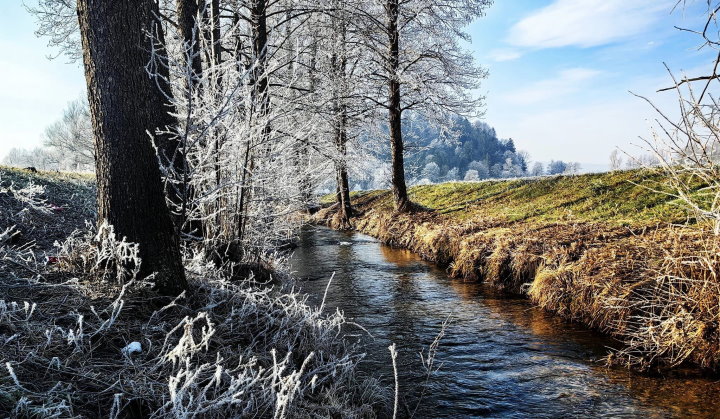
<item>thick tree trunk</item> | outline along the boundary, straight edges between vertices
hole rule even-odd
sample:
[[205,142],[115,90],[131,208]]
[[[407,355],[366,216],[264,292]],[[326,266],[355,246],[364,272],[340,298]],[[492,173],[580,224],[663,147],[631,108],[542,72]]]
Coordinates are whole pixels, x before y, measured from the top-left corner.
[[405,180],[402,131],[402,120],[400,84],[398,79],[399,61],[399,38],[398,19],[399,9],[398,0],[388,0],[386,9],[388,25],[387,29],[390,43],[389,54],[389,95],[388,99],[389,119],[389,125],[392,159],[392,188],[396,210],[400,212],[408,212],[412,207],[407,195],[407,189]]
[[[154,80],[148,77],[145,67],[150,60],[148,32],[157,34],[160,28],[156,18],[158,11],[155,1],[78,0],[77,6],[83,49],[83,56],[96,148],[96,171],[98,194],[98,220],[112,225],[118,236],[139,244],[142,261],[141,274],[157,273],[154,279],[160,292],[175,295],[187,288],[177,236],[173,227],[163,193],[159,167],[148,133],[175,123]],[[160,143],[168,141],[162,137]]]

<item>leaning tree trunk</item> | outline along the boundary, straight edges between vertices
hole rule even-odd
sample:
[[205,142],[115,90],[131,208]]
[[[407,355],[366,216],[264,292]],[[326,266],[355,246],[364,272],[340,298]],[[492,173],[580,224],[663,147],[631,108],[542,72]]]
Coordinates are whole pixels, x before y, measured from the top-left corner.
[[388,99],[389,121],[392,161],[392,187],[396,211],[407,212],[412,208],[407,193],[407,189],[405,180],[401,115],[401,103],[400,84],[398,79],[399,65],[399,34],[398,21],[399,9],[398,0],[387,0],[387,19],[388,25],[387,30],[390,42],[389,55],[389,94]]
[[159,167],[149,134],[175,123],[155,82],[149,77],[145,68],[150,59],[150,41],[148,32],[158,34],[160,29],[157,5],[153,0],[124,1],[110,0],[78,0],[77,6],[83,49],[83,56],[96,148],[96,171],[98,194],[98,220],[112,225],[118,236],[139,244],[142,261],[140,273],[144,275],[156,274],[154,280],[160,293],[175,295],[187,288],[178,241],[164,196]]

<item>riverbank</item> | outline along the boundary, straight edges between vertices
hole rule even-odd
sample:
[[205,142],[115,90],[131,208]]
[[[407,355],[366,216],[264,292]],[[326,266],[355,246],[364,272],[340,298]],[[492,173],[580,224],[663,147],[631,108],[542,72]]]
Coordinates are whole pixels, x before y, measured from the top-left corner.
[[[411,214],[398,214],[393,211],[391,195],[387,190],[355,193],[353,203],[358,215],[353,221],[355,229],[393,246],[407,248],[444,267],[455,278],[484,281],[501,290],[524,295],[540,307],[614,336],[625,342],[625,348],[610,355],[608,361],[644,370],[692,365],[717,373],[720,361],[717,300],[720,296],[720,284],[715,274],[720,265],[717,240],[690,219],[682,207],[668,197],[647,188],[662,188],[662,174],[650,171],[626,171],[604,174],[500,181],[464,182],[419,186],[410,189],[410,198],[425,209]],[[334,226],[334,212],[331,206],[313,216],[315,222]]]
[[[355,371],[364,354],[355,343],[343,337],[347,330],[355,330],[340,313],[329,313],[308,303],[306,296],[248,278],[242,281],[204,259],[193,248],[186,248],[184,262],[190,290],[173,299],[152,292],[152,278],[139,278],[129,267],[138,266],[137,247],[111,234],[95,234],[95,188],[91,176],[62,173],[37,173],[0,167],[0,369],[0,417],[13,417],[374,417],[388,413],[388,392],[373,378],[358,378]],[[274,277],[286,275],[276,270]]]

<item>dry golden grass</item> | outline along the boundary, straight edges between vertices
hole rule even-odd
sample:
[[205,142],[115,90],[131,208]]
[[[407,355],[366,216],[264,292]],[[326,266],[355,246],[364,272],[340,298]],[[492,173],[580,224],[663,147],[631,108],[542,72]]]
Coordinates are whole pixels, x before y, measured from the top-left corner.
[[[642,172],[623,172],[619,174],[591,175],[569,178],[434,185],[412,188],[411,195],[427,209],[413,214],[399,214],[393,211],[389,192],[381,191],[356,194],[354,203],[359,215],[353,220],[356,230],[375,237],[388,245],[410,249],[429,261],[445,266],[452,277],[468,280],[483,280],[501,290],[525,295],[542,308],[615,336],[626,343],[625,347],[608,357],[608,361],[640,369],[671,367],[689,363],[717,371],[720,366],[720,281],[720,243],[703,225],[672,226],[685,216],[675,204],[628,182],[658,181],[657,174]],[[325,210],[315,216],[315,222],[326,223],[332,219],[333,210]]]

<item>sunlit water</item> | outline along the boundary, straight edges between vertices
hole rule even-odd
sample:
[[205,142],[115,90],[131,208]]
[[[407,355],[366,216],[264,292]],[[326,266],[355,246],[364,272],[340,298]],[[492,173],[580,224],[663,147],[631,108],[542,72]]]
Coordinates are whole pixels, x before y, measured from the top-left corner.
[[[385,383],[392,384],[392,369],[388,346],[395,341],[399,352],[398,367],[400,375],[401,412],[404,417],[419,404],[415,417],[720,417],[720,383],[714,380],[685,377],[652,377],[604,367],[598,359],[605,355],[612,340],[531,306],[526,300],[499,295],[478,284],[449,279],[443,270],[425,262],[410,252],[387,247],[370,237],[355,233],[342,233],[319,227],[307,227],[291,261],[303,290],[311,295],[311,302],[319,305],[331,275],[335,273],[325,303],[329,310],[341,309],[346,316],[366,329],[372,336],[362,333],[367,356],[362,365],[363,373],[379,375]],[[418,353],[427,349],[449,316],[451,321],[441,342],[436,360],[441,366],[425,387],[426,376]]]

